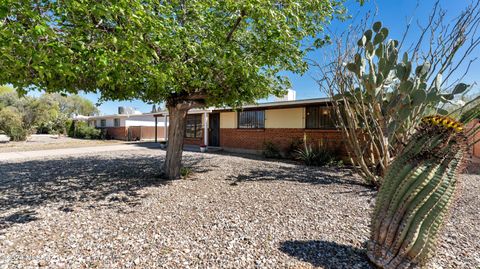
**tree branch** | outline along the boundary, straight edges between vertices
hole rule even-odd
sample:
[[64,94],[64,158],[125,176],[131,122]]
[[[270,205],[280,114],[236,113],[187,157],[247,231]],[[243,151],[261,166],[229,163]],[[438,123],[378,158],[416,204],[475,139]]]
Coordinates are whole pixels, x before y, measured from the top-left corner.
[[242,10],[240,11],[240,15],[237,19],[233,27],[228,34],[226,38],[226,42],[230,42],[236,29],[237,29],[241,22],[244,16],[246,15],[244,10]]

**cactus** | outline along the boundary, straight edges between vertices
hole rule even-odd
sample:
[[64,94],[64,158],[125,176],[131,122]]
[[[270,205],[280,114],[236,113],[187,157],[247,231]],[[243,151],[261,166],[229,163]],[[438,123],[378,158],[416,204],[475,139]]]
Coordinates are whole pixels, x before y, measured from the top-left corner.
[[399,155],[394,159],[384,178],[384,182],[378,194],[372,220],[372,230],[367,253],[371,261],[381,268],[418,268],[424,265],[433,255],[438,237],[443,224],[447,218],[458,187],[458,175],[465,165],[466,158],[468,151],[467,135],[462,124],[446,116],[428,116],[423,119],[416,132]]
[[[418,55],[408,51],[403,53],[398,40],[389,39],[389,30],[379,22],[375,22],[372,27],[363,33],[362,37],[357,41],[358,49],[345,66],[347,72],[333,72],[339,76],[338,82],[331,93],[334,101],[337,123],[345,134],[346,145],[353,162],[359,169],[360,173],[369,184],[380,186],[384,176],[392,160],[409,140],[422,118],[433,113],[445,115],[450,112],[440,108],[468,90],[470,86],[460,82],[450,89],[442,89],[442,73],[436,71],[434,64],[427,61],[417,64]],[[359,130],[367,135],[365,140],[358,134]],[[349,59],[351,55],[347,53],[344,59]],[[338,59],[343,63],[343,56]]]

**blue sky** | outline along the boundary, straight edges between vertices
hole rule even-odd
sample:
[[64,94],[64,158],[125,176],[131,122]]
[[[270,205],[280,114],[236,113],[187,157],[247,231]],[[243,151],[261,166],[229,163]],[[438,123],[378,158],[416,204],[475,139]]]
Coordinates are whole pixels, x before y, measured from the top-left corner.
[[[378,10],[375,21],[380,20],[390,31],[389,38],[400,39],[404,31],[407,20],[412,19],[417,20],[421,23],[426,21],[436,0],[425,0],[421,1],[413,0],[379,0],[375,1],[369,0],[365,5],[361,6],[355,1],[347,1],[347,7],[354,20],[363,17],[366,12]],[[297,99],[303,99],[319,97],[323,96],[318,87],[314,79],[316,72],[312,69],[302,76],[288,73],[285,74],[291,79],[292,87],[297,93]],[[118,102],[108,101],[99,106],[101,113],[108,114],[117,113],[117,106],[129,106],[134,107],[143,112],[150,112],[151,106],[140,101],[124,102]],[[446,18],[449,20],[460,13],[471,2],[466,0],[441,0],[441,5],[447,12]],[[476,81],[480,82],[480,59],[472,65],[469,73],[464,82],[470,84]],[[332,32],[342,32],[353,20],[344,22],[334,21],[329,27]],[[308,58],[315,59],[321,59],[328,48],[322,48],[318,51],[309,53]],[[95,103],[98,101],[99,95],[95,94],[81,94]],[[407,41],[413,37],[418,36],[418,28],[413,26],[407,39]],[[471,55],[480,56],[480,49],[478,49]],[[478,85],[474,89],[475,92],[479,90]]]

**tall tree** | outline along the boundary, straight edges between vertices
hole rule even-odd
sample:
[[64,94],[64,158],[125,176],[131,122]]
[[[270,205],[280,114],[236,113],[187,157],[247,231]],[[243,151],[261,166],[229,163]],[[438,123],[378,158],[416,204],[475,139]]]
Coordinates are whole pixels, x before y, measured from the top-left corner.
[[189,109],[209,106],[238,106],[272,94],[280,94],[288,85],[288,79],[278,75],[280,71],[304,72],[307,66],[303,59],[310,44],[322,44],[324,26],[333,16],[344,14],[343,0],[222,0],[159,0],[79,1],[49,0],[31,1],[5,0],[0,5],[0,53],[5,56],[0,58],[0,84],[10,83],[21,90],[28,90],[34,87],[53,92],[99,91],[104,100],[119,100],[138,99],[153,103],[165,102],[170,115],[169,143],[164,169],[166,176],[171,179],[179,178],[186,116]]

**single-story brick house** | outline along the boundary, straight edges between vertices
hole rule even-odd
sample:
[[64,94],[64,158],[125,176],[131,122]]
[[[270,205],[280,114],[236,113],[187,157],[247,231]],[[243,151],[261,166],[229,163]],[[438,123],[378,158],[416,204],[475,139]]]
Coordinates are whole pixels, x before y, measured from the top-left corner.
[[[199,145],[204,144],[210,147],[219,147],[225,150],[230,151],[257,153],[261,152],[264,148],[265,143],[270,142],[277,146],[281,151],[287,151],[290,146],[307,136],[308,141],[315,143],[321,143],[328,149],[345,151],[340,131],[335,126],[331,117],[332,111],[328,98],[316,98],[317,99],[281,101],[244,106],[241,110],[235,111],[230,108],[212,108],[204,110],[191,110],[187,116],[187,125],[185,137],[185,145]],[[155,117],[169,117],[167,112],[155,113]]]
[[128,141],[145,140],[164,139],[164,132],[166,124],[164,117],[154,117],[153,113],[140,114],[120,114],[96,116],[92,116],[87,118],[88,125],[94,127],[101,129],[104,129],[108,138]]

